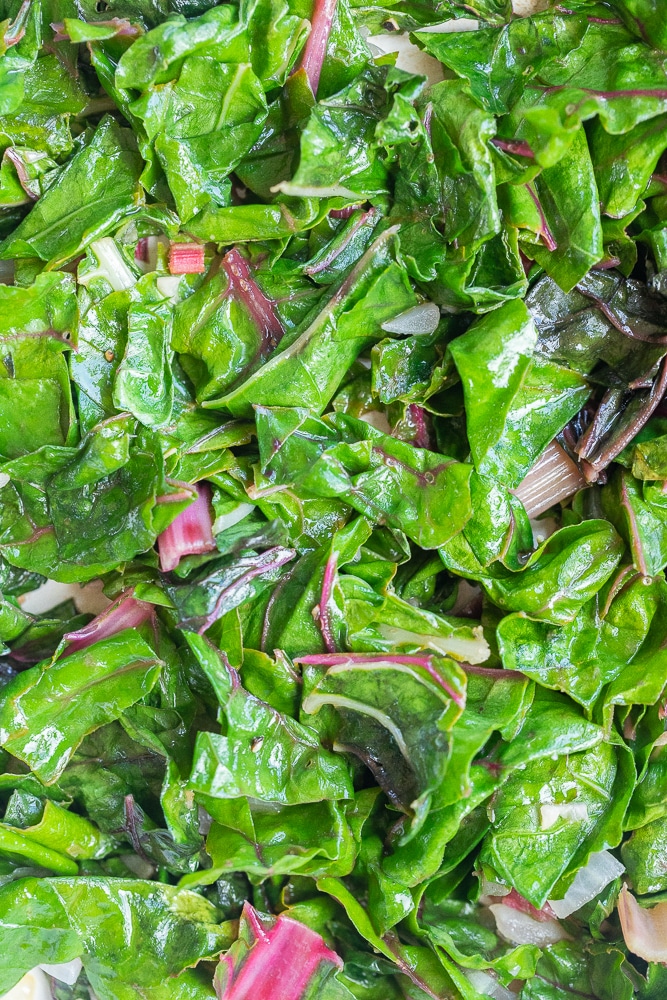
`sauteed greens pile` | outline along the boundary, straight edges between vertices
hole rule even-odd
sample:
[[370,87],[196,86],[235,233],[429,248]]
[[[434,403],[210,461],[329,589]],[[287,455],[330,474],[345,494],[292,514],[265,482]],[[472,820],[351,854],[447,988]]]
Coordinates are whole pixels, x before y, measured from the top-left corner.
[[[658,0],[566,1],[528,18],[513,17],[508,0],[397,0],[384,6],[342,0],[243,0],[211,6],[207,0],[3,0],[0,30],[0,632],[0,993],[41,964],[58,1000],[365,1000],[658,999],[667,996],[667,403],[667,19]],[[39,616],[23,611],[21,597],[48,579],[73,584],[101,579],[111,605],[94,620],[68,601]],[[368,39],[401,31],[437,61],[434,82],[399,68]],[[480,31],[432,32],[432,25],[457,17],[480,18]]]

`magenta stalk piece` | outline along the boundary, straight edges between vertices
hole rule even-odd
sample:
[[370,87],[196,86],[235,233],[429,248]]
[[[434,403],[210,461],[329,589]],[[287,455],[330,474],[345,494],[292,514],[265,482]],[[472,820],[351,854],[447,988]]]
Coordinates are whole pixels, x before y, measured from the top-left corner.
[[103,612],[82,628],[64,635],[68,645],[62,656],[67,656],[79,651],[129,628],[135,628],[142,624],[152,616],[154,609],[152,604],[136,599],[133,595],[135,589],[131,588],[123,593]]
[[337,566],[337,552],[332,552],[325,565],[319,608],[319,625],[327,653],[336,653],[336,643],[331,622],[330,607]]
[[168,263],[170,274],[175,275],[203,273],[205,269],[205,250],[202,245],[194,243],[170,243]]
[[341,958],[327,947],[320,935],[303,924],[283,914],[279,915],[273,926],[267,929],[254,909],[246,902],[241,920],[246,923],[254,938],[247,955],[237,972],[233,956],[228,954],[222,958],[221,965],[226,966],[227,975],[223,990],[217,989],[218,1000],[278,1000],[301,1000],[322,962],[341,970],[343,966]]
[[216,544],[212,533],[211,502],[211,489],[207,483],[200,483],[193,486],[197,498],[183,511],[170,524],[157,538],[160,561],[160,567],[163,572],[168,572],[176,568],[183,556],[202,554],[216,550]]
[[302,664],[329,667],[343,665],[347,663],[393,663],[398,665],[417,666],[427,671],[436,683],[445,690],[457,706],[465,707],[465,698],[453,689],[436,670],[433,664],[434,656],[429,655],[377,653],[341,653],[329,652],[324,654],[315,654],[293,657],[294,661]]
[[262,291],[253,278],[248,262],[237,249],[232,249],[223,257],[221,265],[228,277],[231,293],[243,303],[262,333],[263,349],[268,346],[275,346],[283,336],[284,332],[281,322],[275,311],[274,304]]
[[531,184],[527,184],[526,188],[539,214],[541,229],[539,234],[548,250],[552,252],[558,249],[558,245],[550,229],[540,201],[536,192]]
[[313,95],[317,97],[317,92],[323,64],[336,10],[337,0],[315,0],[311,24],[311,31],[306,43],[300,63],[300,68],[306,72]]

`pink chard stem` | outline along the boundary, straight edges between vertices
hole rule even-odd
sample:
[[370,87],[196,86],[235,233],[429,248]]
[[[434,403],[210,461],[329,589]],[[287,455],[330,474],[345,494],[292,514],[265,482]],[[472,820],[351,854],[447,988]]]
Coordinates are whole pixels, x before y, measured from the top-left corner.
[[163,572],[168,572],[176,568],[183,556],[207,553],[216,549],[216,544],[212,532],[211,501],[211,489],[205,482],[194,485],[196,500],[175,518],[175,520],[158,536],[158,545],[160,560],[160,566]]
[[327,653],[335,653],[337,648],[332,626],[330,608],[337,567],[337,553],[333,552],[325,565],[319,609],[319,624]]
[[550,229],[540,201],[536,192],[530,184],[526,184],[526,188],[539,214],[541,229],[539,234],[547,249],[552,252],[558,249],[558,245]]
[[413,440],[414,445],[419,448],[430,449],[430,437],[426,411],[420,406],[416,404],[409,404],[408,409],[409,416],[415,428],[415,434]]
[[520,140],[503,140],[499,138],[494,138],[491,141],[497,148],[509,153],[527,158],[534,159],[535,155],[534,152],[528,143]]
[[273,302],[261,290],[253,278],[248,261],[234,248],[222,258],[222,267],[228,277],[231,293],[245,305],[254,321],[261,331],[263,343],[262,354],[268,348],[275,347],[282,338],[284,331]]
[[323,64],[336,10],[336,0],[314,0],[314,7],[311,24],[311,30],[301,59],[300,66],[306,73],[313,95],[317,96],[317,92]]
[[[334,262],[347,247],[361,227],[374,217],[375,213],[375,209],[371,209],[363,213],[355,223],[351,227],[345,239],[316,264],[308,267],[304,268],[305,273],[312,275],[320,273],[330,267]],[[334,211],[330,211],[330,216],[334,217]],[[340,218],[349,217],[341,215],[335,216]],[[344,208],[341,213],[346,211]],[[356,210],[354,206],[351,207]]]
[[[295,657],[294,660],[300,664],[331,667],[354,663],[361,664],[393,664],[422,667],[432,678],[452,699],[460,707],[465,707],[465,696],[456,691],[452,687],[441,675],[433,661],[437,658],[432,655],[351,652],[345,653],[338,653],[332,651],[322,654],[312,654]],[[458,664],[465,669],[468,664]]]
[[169,250],[169,270],[172,275],[203,273],[206,269],[205,262],[205,250],[203,246],[195,243],[171,243]]
[[[143,32],[139,25],[133,24],[128,20],[115,17],[109,20],[91,21],[87,23],[92,27],[98,27],[109,28],[114,31],[114,37],[124,36],[127,37],[136,37]],[[69,41],[70,37],[63,22],[57,22],[50,25],[54,32],[54,42]]]
[[282,549],[278,545],[261,554],[255,566],[248,570],[239,577],[228,587],[220,592],[213,611],[207,617],[199,630],[200,634],[204,633],[221,615],[221,609],[229,593],[235,590],[239,591],[257,577],[271,572],[280,568],[295,557],[296,553],[294,549]]
[[340,219],[345,220],[349,218],[357,211],[363,207],[362,203],[357,203],[341,209],[333,209],[329,211],[329,216],[334,219]]
[[103,612],[81,629],[65,634],[64,638],[68,643],[64,656],[77,652],[113,635],[130,628],[136,628],[152,616],[154,609],[152,604],[133,598],[133,589],[124,592]]
[[222,958],[215,979],[216,994],[220,1000],[302,1000],[317,979],[321,983],[329,975],[343,966],[341,958],[326,946],[322,938],[308,927],[282,914],[278,917],[273,926],[267,927],[250,904],[246,903],[242,914],[238,940],[227,955]]
[[502,897],[498,897],[504,905],[523,913],[527,914],[536,920],[543,922],[556,919],[556,915],[547,902],[540,910],[536,908],[513,888],[512,888],[509,894]]

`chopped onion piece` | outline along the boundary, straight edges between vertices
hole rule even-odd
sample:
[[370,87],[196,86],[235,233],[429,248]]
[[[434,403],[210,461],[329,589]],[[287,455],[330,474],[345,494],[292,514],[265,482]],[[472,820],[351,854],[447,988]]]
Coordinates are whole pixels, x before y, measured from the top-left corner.
[[486,972],[481,970],[464,969],[464,974],[477,993],[483,996],[487,996],[495,1000],[517,1000],[516,994],[505,987],[496,979]]
[[620,876],[625,871],[625,867],[607,850],[591,854],[588,861],[587,865],[578,871],[571,885],[562,899],[548,901],[551,908],[559,919],[563,919],[578,910],[593,899],[610,883]]
[[[372,51],[379,55],[395,53],[396,65],[398,69],[403,69],[415,74],[426,77],[429,85],[437,84],[443,80],[443,67],[439,61],[422,50],[410,40],[410,35],[395,31],[387,34],[370,35],[367,39],[367,44]],[[461,22],[457,19],[456,26]]]
[[511,888],[510,892],[503,897],[502,901],[505,905],[528,915],[535,920],[542,922],[554,919],[555,916],[547,902],[541,909],[538,909],[524,897],[518,893],[516,889]]
[[52,994],[49,981],[45,973],[38,966],[24,975],[15,986],[2,996],[1,1000],[52,1000]]
[[525,507],[529,517],[535,517],[560,502],[568,498],[587,485],[582,473],[557,442],[552,441],[538,461],[528,473],[517,489],[513,491]]
[[511,887],[495,880],[488,879],[483,873],[479,874],[481,885],[481,895],[491,897],[501,897],[509,895],[511,891]]
[[82,969],[82,962],[80,958],[76,958],[68,962],[56,964],[42,964],[38,967],[53,978],[68,985],[72,985],[77,981]]
[[[447,614],[453,617],[467,616],[479,618],[481,613],[482,593],[481,589],[477,583],[471,583],[463,578],[458,580],[458,587],[454,604],[452,608],[448,610]],[[475,614],[473,613],[479,604],[479,613]]]
[[205,269],[205,251],[202,245],[194,243],[171,243],[169,250],[169,256],[168,260],[169,270],[172,275],[203,273]]
[[625,944],[632,953],[648,962],[667,963],[667,902],[662,902],[649,909],[642,907],[624,885],[621,891],[618,903],[618,911]]
[[[450,20],[433,25],[429,25],[419,29],[425,33],[432,33],[465,32],[478,30],[480,26],[480,20],[464,17]],[[525,3],[535,6],[535,0],[524,0]],[[513,0],[515,9],[518,0]]]
[[560,819],[573,822],[582,822],[588,820],[588,809],[586,803],[571,802],[558,804],[554,803],[544,804],[540,806],[541,825],[541,830],[547,830],[554,826]]
[[98,263],[97,269],[92,269],[79,277],[79,283],[86,286],[95,278],[104,277],[114,291],[121,291],[130,289],[135,285],[137,280],[127,264],[113,238],[105,237],[90,244],[90,249],[96,258]]
[[534,547],[538,547],[542,544],[553,534],[558,530],[560,526],[557,519],[553,517],[544,517],[546,518],[531,519],[531,526],[533,533]]
[[569,939],[569,936],[556,920],[539,921],[534,919],[526,913],[501,903],[494,904],[489,907],[495,918],[498,932],[504,939],[514,944],[533,944],[543,947],[555,943],[560,940]]
[[214,536],[222,532],[238,523],[251,513],[254,509],[254,505],[241,502],[229,512],[221,515],[216,518],[212,529]]
[[169,299],[174,303],[178,302],[180,296],[179,294],[181,279],[180,275],[163,276],[156,278],[156,285],[157,289],[165,298]]
[[370,410],[359,415],[359,419],[385,434],[391,434],[391,426],[385,414],[380,411],[374,410]]
[[527,17],[544,10],[549,7],[549,0],[513,0],[512,7],[514,15],[520,17]]
[[426,302],[407,310],[382,324],[382,329],[387,332],[406,335],[425,334],[432,334],[437,328],[440,321],[440,308],[432,302]]
[[207,836],[211,828],[213,821],[212,817],[203,806],[199,805],[198,808],[198,832],[203,836]]
[[216,550],[216,544],[213,536],[210,504],[211,494],[210,487],[205,482],[194,486],[196,497],[195,501],[179,514],[175,519],[158,537],[158,545],[161,570],[165,573],[176,568],[183,556],[205,553]]
[[382,323],[382,329],[388,332],[403,334],[431,334],[436,330],[441,317],[440,307],[431,302],[423,302]]
[[476,626],[472,628],[474,639],[466,639],[455,636],[445,637],[416,633],[402,628],[382,624],[378,627],[382,637],[395,644],[409,643],[432,649],[445,656],[450,656],[474,664],[482,663],[490,657],[490,648],[484,636],[482,626]]
[[67,633],[63,637],[68,643],[63,655],[67,656],[129,628],[135,628],[149,619],[155,608],[152,604],[133,598],[133,588],[124,592],[107,608],[81,629]]
[[289,181],[284,181],[271,187],[271,193],[283,193],[289,196],[296,197],[330,197],[351,198],[355,197],[355,192],[348,188],[342,185],[336,184],[320,186],[295,184]]
[[118,855],[121,862],[135,875],[141,879],[152,879],[156,873],[156,868],[151,862],[134,853]]

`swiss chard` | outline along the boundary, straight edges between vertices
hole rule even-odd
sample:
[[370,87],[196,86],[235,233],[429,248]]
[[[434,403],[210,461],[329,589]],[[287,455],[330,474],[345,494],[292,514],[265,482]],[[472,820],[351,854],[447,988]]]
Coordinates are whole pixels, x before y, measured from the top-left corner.
[[[573,0],[521,18],[506,0],[393,0],[374,8],[343,0],[157,0],[4,0],[0,14],[0,855],[0,994],[30,972],[59,1000],[363,1000],[590,997],[602,1000],[663,1000],[664,904],[643,897],[666,891],[667,505],[667,330],[666,17],[651,0]],[[400,56],[378,54],[371,35],[408,30],[426,57]],[[101,582],[42,613],[42,582],[81,583]]]

